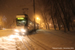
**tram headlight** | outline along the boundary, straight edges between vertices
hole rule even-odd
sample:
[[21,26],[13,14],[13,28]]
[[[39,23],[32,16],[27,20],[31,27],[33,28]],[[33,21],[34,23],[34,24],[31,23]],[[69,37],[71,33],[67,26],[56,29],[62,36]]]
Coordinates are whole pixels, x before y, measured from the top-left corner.
[[21,29],[22,32],[26,32],[26,30],[25,29]]
[[14,31],[18,32],[20,31],[16,29]]

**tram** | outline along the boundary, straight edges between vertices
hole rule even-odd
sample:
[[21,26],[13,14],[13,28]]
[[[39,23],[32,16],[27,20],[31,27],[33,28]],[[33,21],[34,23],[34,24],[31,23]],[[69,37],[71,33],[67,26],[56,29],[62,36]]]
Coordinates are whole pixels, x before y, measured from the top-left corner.
[[[34,22],[33,22],[29,19],[27,14],[18,14],[20,15],[16,15],[16,29],[14,31],[19,34],[21,35],[25,35],[28,34],[29,31],[34,30]],[[37,30],[38,25],[37,22],[35,25],[35,26]]]

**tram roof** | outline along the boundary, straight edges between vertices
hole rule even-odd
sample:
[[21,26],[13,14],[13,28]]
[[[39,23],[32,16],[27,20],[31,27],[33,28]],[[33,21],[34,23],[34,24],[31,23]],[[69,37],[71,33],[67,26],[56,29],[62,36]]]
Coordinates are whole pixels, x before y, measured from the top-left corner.
[[16,17],[17,18],[24,17],[28,15],[26,14],[17,14]]

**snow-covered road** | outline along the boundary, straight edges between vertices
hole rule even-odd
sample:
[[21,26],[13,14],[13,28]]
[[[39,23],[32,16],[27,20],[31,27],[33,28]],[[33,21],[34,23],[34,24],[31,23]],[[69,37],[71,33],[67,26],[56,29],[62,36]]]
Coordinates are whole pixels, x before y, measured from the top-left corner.
[[[17,35],[13,34],[15,35],[12,34],[7,36],[1,36],[0,39],[0,50],[56,50],[60,49],[61,50],[66,50],[64,49],[69,50],[75,50],[75,34],[71,32],[72,33],[63,33],[65,32],[50,30],[52,31],[42,30],[37,30],[36,33],[30,34],[32,35],[27,35],[23,36]],[[10,30],[10,32],[11,32],[11,31]]]
[[15,35],[9,35],[11,36],[1,37],[0,38],[0,50],[47,50],[52,49],[48,47],[38,41],[36,41],[36,40],[31,38],[27,36],[21,36],[17,35],[19,36]]

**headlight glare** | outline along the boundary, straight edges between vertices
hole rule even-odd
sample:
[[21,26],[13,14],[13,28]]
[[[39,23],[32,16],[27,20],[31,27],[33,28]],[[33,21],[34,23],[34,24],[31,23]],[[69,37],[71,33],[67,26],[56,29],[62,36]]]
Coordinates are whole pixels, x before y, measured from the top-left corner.
[[22,32],[26,32],[26,30],[22,29],[21,30]]
[[18,32],[20,31],[16,29],[14,31]]

